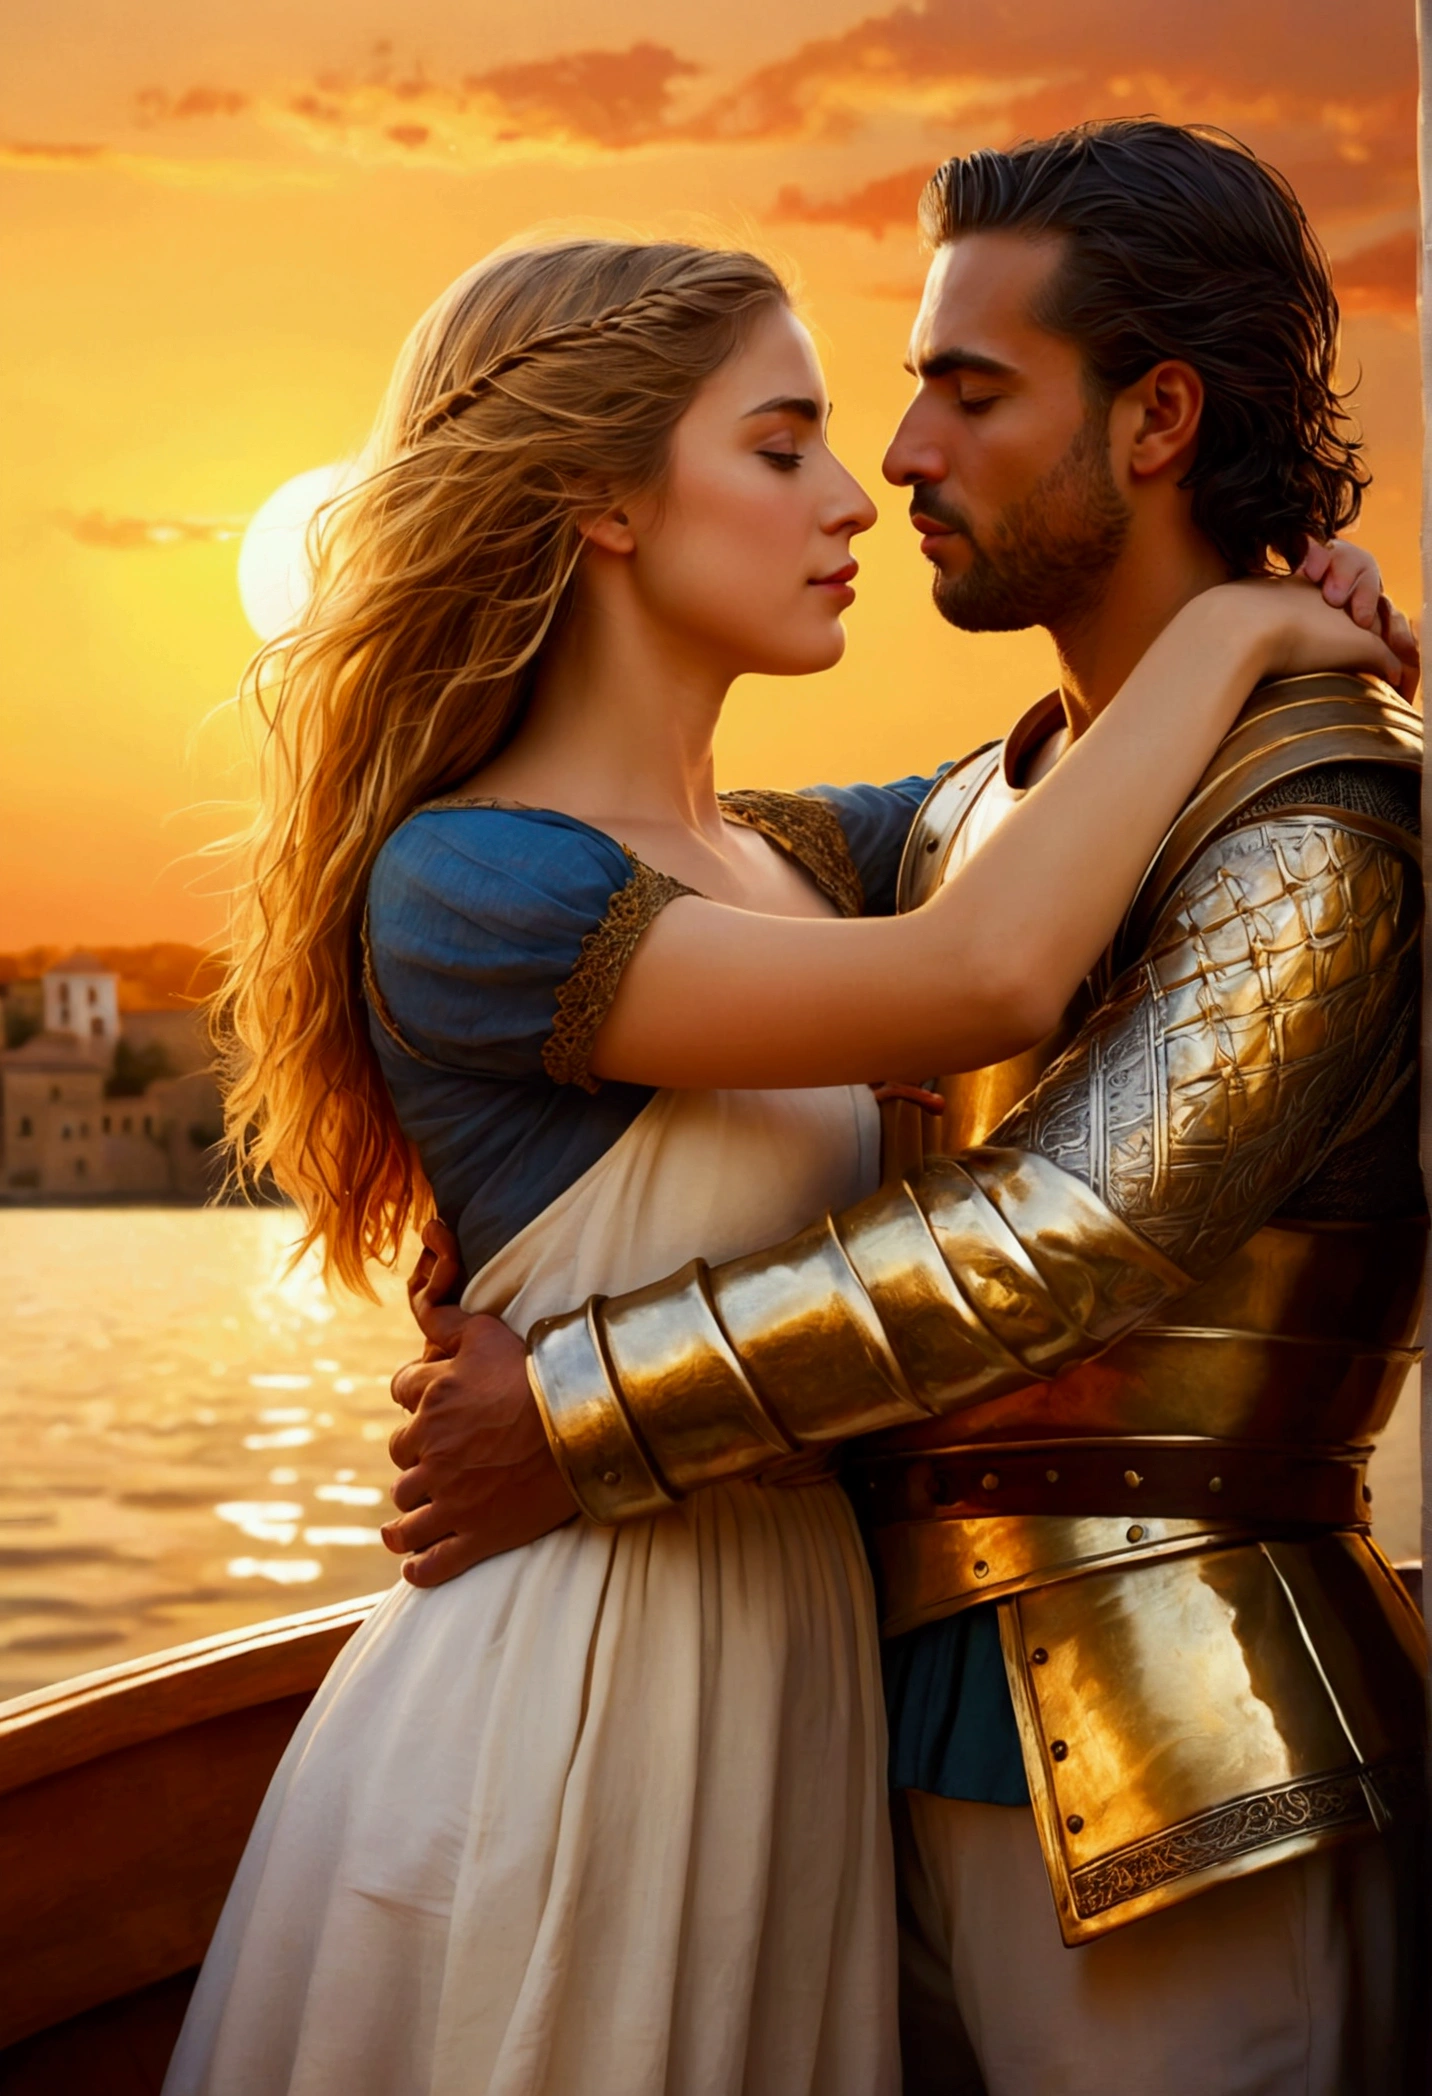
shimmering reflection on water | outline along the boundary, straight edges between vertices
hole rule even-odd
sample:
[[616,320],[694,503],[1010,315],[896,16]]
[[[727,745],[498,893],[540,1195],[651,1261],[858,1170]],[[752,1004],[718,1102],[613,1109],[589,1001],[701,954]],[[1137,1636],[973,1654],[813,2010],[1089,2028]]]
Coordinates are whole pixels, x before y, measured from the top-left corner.
[[397,1417],[387,1390],[392,1368],[416,1349],[400,1280],[385,1277],[380,1307],[327,1296],[311,1265],[283,1276],[293,1217],[284,1210],[0,1210],[0,1697],[236,1625],[373,1591],[389,1584],[397,1568],[376,1535],[387,1508],[387,1438]]

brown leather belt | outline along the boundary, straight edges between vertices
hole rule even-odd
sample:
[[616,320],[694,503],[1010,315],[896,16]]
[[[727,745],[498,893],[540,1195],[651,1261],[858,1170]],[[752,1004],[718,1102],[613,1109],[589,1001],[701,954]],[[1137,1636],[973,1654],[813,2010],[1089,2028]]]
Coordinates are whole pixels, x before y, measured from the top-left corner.
[[1364,1480],[1367,1450],[1306,1451],[1199,1442],[1119,1441],[965,1448],[914,1455],[859,1456],[848,1481],[860,1519],[873,1527],[918,1520],[949,1520],[996,1515],[1122,1516],[1143,1513],[1169,1518],[1344,1527],[1368,1523],[1371,1497]]

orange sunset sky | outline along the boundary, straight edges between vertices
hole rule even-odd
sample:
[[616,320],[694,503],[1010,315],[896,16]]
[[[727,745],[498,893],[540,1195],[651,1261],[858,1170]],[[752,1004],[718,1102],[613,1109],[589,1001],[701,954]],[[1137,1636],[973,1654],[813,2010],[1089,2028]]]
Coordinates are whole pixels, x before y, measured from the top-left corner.
[[[899,365],[921,272],[912,212],[921,177],[948,152],[1044,132],[1081,117],[1143,112],[1225,125],[1291,175],[1335,259],[1346,317],[1344,352],[1377,475],[1362,527],[1400,601],[1415,604],[1419,427],[1414,291],[1416,57],[1412,0],[1152,8],[1135,0],[942,0],[872,12],[866,0],[367,0],[12,0],[0,38],[3,327],[4,766],[0,768],[0,950],[41,942],[212,939],[222,931],[219,877],[193,854],[232,823],[246,786],[241,743],[225,704],[252,643],[235,592],[243,520],[285,479],[356,448],[408,325],[455,272],[525,227],[563,223],[745,237],[790,266],[828,359],[839,448],[869,486],[909,384]],[[1041,636],[965,638],[939,624],[900,497],[884,489],[843,665],[819,680],[738,687],[722,737],[726,784],[888,776],[951,755],[998,730],[1042,687],[1050,661]]]

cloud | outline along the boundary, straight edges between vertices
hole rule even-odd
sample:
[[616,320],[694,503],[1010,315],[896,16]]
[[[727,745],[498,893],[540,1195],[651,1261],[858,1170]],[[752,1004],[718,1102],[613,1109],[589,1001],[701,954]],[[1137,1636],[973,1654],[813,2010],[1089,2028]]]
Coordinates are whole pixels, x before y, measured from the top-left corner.
[[1129,0],[1022,0],[1022,4],[975,8],[969,0],[931,0],[869,16],[836,37],[813,40],[749,75],[710,106],[702,126],[731,136],[809,138],[843,134],[855,116],[878,110],[953,122],[985,110],[1000,124],[1041,131],[1087,117],[1157,108],[1169,117],[1269,125],[1303,124],[1356,150],[1376,148],[1381,109],[1400,88],[1415,92],[1414,24],[1399,0],[1365,0],[1353,36],[1317,36],[1290,0],[1270,0],[1254,11],[1241,0],[1205,0],[1197,11],[1167,10],[1140,15],[1135,38]]
[[0,164],[23,168],[49,168],[68,169],[90,166],[105,159],[110,150],[102,144],[35,141],[0,141]]
[[139,119],[146,124],[239,115],[250,107],[252,97],[243,90],[196,84],[176,96],[160,86],[140,90],[135,99]]
[[[1314,34],[1293,0],[1202,0],[1199,9],[1146,11],[1133,27],[1132,0],[986,0],[919,0],[872,13],[836,35],[809,39],[735,78],[715,78],[669,43],[645,38],[615,49],[584,48],[443,77],[396,58],[391,41],[375,45],[359,65],[260,88],[215,80],[142,89],[135,106],[143,126],[191,135],[216,122],[266,136],[285,156],[470,171],[523,159],[587,161],[692,148],[789,149],[860,140],[865,167],[885,137],[897,171],[830,198],[787,182],[772,213],[790,222],[843,226],[875,237],[909,223],[917,157],[923,172],[952,152],[1047,132],[1084,118],[1154,111],[1174,121],[1216,121],[1243,137],[1289,174],[1314,216],[1340,236],[1355,228],[1370,245],[1372,224],[1415,201],[1415,54],[1412,19],[1402,0],[1365,0],[1347,35]],[[177,159],[161,164],[96,148],[31,148],[30,166],[118,167],[159,180],[219,181],[230,177],[173,173],[219,163]]]
[[756,71],[712,102],[689,127],[695,133],[749,143],[815,144],[899,130],[905,170],[825,198],[787,185],[770,208],[774,219],[840,226],[872,236],[912,226],[916,171],[908,166],[912,141],[926,141],[925,173],[950,153],[1042,135],[1090,118],[1155,113],[1171,121],[1213,123],[1234,132],[1287,174],[1317,224],[1339,236],[1416,204],[1416,61],[1411,14],[1396,0],[1366,0],[1351,37],[1313,36],[1289,0],[1269,0],[1257,11],[1236,0],[1205,0],[1197,11],[1166,10],[1140,15],[1134,42],[1129,0],[1032,0],[975,11],[967,0],[930,0],[868,17],[836,37],[813,40]]
[[32,173],[101,173],[182,189],[226,190],[240,193],[271,188],[312,187],[325,184],[330,178],[318,168],[254,159],[185,158],[132,152],[102,144],[0,139],[0,169]]
[[890,228],[913,229],[917,202],[932,169],[932,162],[923,163],[874,180],[851,193],[831,199],[811,199],[800,185],[783,186],[768,215],[776,222],[837,225],[867,233],[879,241]]
[[925,7],[904,6],[863,20],[837,37],[812,40],[785,57],[756,70],[713,99],[687,126],[690,137],[737,142],[819,142],[843,140],[872,118],[902,118],[934,127],[1001,109],[1061,71],[1056,46],[1080,41],[1079,26],[1050,6],[1051,25],[1062,24],[1050,51],[1047,38],[1021,8],[1017,23],[987,14],[970,21],[968,0],[931,0]]
[[247,117],[256,127],[323,156],[339,155],[368,162],[440,166],[460,171],[525,156],[589,158],[655,144],[680,143],[689,128],[680,108],[686,83],[701,77],[702,68],[666,45],[643,39],[619,50],[584,49],[444,79],[395,61],[391,43],[380,43],[359,68],[327,71],[306,82],[272,86],[262,92],[205,83],[177,91],[149,86],[135,99],[139,120],[146,127],[169,127],[194,119]]
[[906,277],[878,280],[861,286],[862,294],[867,297],[902,304],[908,308],[912,317],[920,305],[924,291],[924,277],[912,274]]
[[678,82],[699,76],[703,69],[666,46],[643,40],[620,52],[588,50],[534,63],[504,66],[471,77],[463,84],[472,95],[487,99],[499,114],[500,138],[534,133],[619,150],[662,137],[673,128],[673,88]]
[[98,511],[82,513],[61,512],[54,520],[78,543],[87,547],[118,551],[167,550],[183,545],[228,543],[241,538],[247,519],[144,518],[111,515]]
[[1353,313],[1379,313],[1402,317],[1416,313],[1418,241],[1415,231],[1408,230],[1396,233],[1334,263],[1334,274],[1339,297],[1344,310]]

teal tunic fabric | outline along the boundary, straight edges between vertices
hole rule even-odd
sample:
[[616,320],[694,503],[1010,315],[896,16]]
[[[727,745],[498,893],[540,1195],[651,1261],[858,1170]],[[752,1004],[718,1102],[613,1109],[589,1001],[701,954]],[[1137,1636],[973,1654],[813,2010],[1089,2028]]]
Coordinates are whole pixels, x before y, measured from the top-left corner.
[[[631,877],[631,865],[613,839],[574,818],[543,810],[450,806],[419,812],[387,840],[375,863],[368,894],[368,935],[375,981],[401,1042],[370,1009],[370,1035],[405,1131],[414,1140],[442,1215],[458,1236],[467,1275],[477,1270],[607,1152],[653,1095],[646,1087],[606,1082],[594,1093],[552,1080],[541,1062],[559,994],[589,933]],[[885,1648],[892,1784],[1000,1804],[1026,1801],[1023,1770],[992,1609],[980,1608],[895,1640]],[[934,779],[914,776],[887,786],[812,789],[839,817],[872,915],[893,913],[899,862],[913,817]]]
[[993,1605],[983,1604],[885,1642],[881,1652],[890,1739],[890,1787],[920,1790],[947,1797],[1012,1806],[1029,1804],[1029,1792]]

